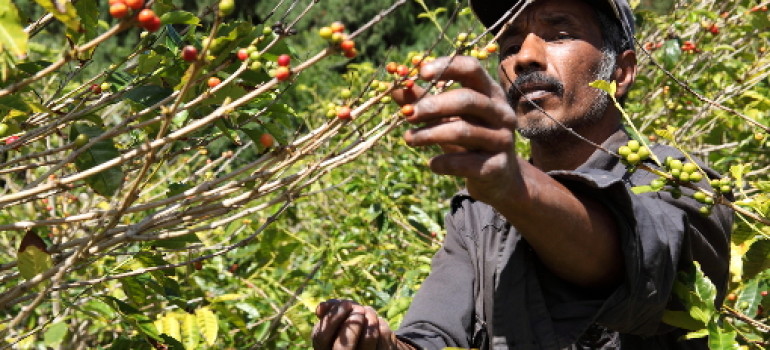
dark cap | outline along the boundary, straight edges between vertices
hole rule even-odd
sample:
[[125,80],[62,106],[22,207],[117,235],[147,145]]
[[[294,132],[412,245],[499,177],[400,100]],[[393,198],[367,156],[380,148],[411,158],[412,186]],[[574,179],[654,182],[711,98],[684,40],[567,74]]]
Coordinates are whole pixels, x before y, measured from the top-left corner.
[[[625,39],[632,43],[635,30],[633,13],[630,6],[626,0],[583,0],[595,8],[603,11],[611,15],[618,20],[623,30]],[[526,0],[468,0],[473,11],[485,26],[489,27],[493,25],[515,5],[526,2]]]

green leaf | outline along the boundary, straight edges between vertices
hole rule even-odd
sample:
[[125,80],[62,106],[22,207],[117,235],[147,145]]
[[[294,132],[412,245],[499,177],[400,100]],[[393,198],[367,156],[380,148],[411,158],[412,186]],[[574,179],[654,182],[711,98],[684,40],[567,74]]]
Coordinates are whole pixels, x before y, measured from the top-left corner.
[[697,331],[705,328],[706,324],[691,317],[687,311],[677,311],[665,310],[662,321],[667,324],[680,328],[692,331]]
[[667,126],[666,129],[661,129],[655,130],[656,135],[668,141],[669,141],[673,142],[677,128],[676,128],[672,126]]
[[74,31],[82,31],[80,20],[77,11],[71,1],[59,0],[35,0],[38,4],[44,8],[56,18],[63,23],[64,23],[67,28]]
[[49,347],[55,347],[62,342],[67,334],[68,329],[68,325],[64,322],[58,322],[48,326],[44,334],[43,340],[43,344]]
[[197,321],[195,316],[189,313],[184,312],[180,317],[182,342],[186,350],[196,349],[199,343],[199,331]]
[[728,322],[723,322],[720,326],[715,319],[708,324],[709,337],[708,341],[710,350],[731,350],[735,349],[735,342],[737,334],[735,330],[730,325]]
[[145,304],[148,300],[149,295],[147,290],[145,286],[147,281],[147,277],[140,279],[139,276],[132,276],[121,279],[122,289],[128,298],[133,304],[137,306],[141,306]]
[[196,321],[204,340],[207,345],[211,346],[215,345],[218,331],[218,319],[216,315],[210,309],[205,307],[201,307],[195,311]]
[[761,240],[754,243],[746,253],[743,258],[743,273],[744,279],[752,279],[760,273],[770,268],[770,240]]
[[28,231],[25,235],[20,244],[17,256],[19,272],[25,279],[29,280],[33,278],[37,275],[46,271],[54,265],[51,257],[46,248],[45,242],[33,231]]
[[713,317],[718,314],[714,303],[716,295],[716,289],[712,282],[704,275],[698,262],[694,262],[694,269],[691,271],[680,271],[679,275],[674,285],[674,293],[684,304],[692,318],[704,324],[710,322]]
[[[80,0],[75,3],[76,11],[82,22],[82,30],[77,30],[67,29],[67,36],[70,37],[73,42],[79,45],[83,44],[97,37],[98,31],[98,27],[99,7],[96,0]],[[90,59],[95,49],[92,49],[78,57],[80,59],[85,60]]]
[[0,0],[0,53],[6,50],[10,51],[18,58],[22,59],[27,56],[28,46],[28,34],[24,32],[20,16],[18,11],[14,4],[9,0]]
[[[121,155],[109,137],[96,143],[77,157],[75,161],[76,168],[80,171],[84,171],[92,168],[116,158]],[[97,193],[106,197],[112,197],[121,186],[125,175],[119,166],[114,166],[91,176],[84,181]],[[70,141],[74,141],[78,135],[83,134],[88,135],[89,139],[93,139],[105,132],[100,128],[87,125],[83,123],[73,124],[70,134]]]
[[161,18],[162,23],[167,24],[185,24],[196,25],[200,23],[200,19],[193,14],[189,12],[185,11],[171,11],[173,12],[168,12],[162,15]]
[[631,189],[634,194],[639,194],[652,192],[656,192],[656,191],[653,187],[648,185],[643,185],[645,186],[640,186],[632,187]]
[[149,107],[169,96],[173,91],[169,89],[158,86],[152,85],[142,86],[131,90],[124,95],[125,97],[134,101],[141,104],[146,107]]
[[734,179],[736,188],[742,188],[744,183],[744,175],[751,170],[751,164],[740,164],[736,165],[730,167],[730,173],[732,178]]
[[617,85],[615,81],[610,82],[603,80],[597,80],[590,83],[589,82],[589,86],[602,90],[609,94],[611,96],[615,96],[615,95],[617,91]]
[[663,66],[668,70],[674,69],[678,63],[680,59],[682,51],[680,45],[679,40],[674,39],[670,39],[665,41],[660,51],[662,54],[661,60],[662,58]]

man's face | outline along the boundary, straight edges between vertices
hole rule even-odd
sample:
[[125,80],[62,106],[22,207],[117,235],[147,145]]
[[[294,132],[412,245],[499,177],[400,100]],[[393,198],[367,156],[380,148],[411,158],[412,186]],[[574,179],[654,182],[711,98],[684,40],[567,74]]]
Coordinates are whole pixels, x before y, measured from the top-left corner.
[[512,26],[500,39],[501,54],[500,77],[504,88],[508,91],[509,101],[517,114],[518,131],[527,138],[548,142],[562,135],[566,132],[528,101],[531,100],[555,119],[579,132],[581,128],[589,127],[602,118],[608,104],[607,95],[587,84],[597,79],[608,79],[614,65],[614,57],[603,61],[602,46],[602,35],[595,10],[582,1],[556,0],[541,0],[528,7],[517,19]]

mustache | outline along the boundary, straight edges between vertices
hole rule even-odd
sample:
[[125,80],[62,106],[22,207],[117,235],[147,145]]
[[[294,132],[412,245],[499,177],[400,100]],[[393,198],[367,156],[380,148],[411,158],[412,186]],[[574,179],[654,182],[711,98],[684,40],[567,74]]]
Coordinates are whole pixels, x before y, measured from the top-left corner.
[[560,80],[556,78],[539,71],[529,71],[517,76],[517,77],[508,90],[506,94],[509,102],[512,106],[517,104],[522,95],[523,87],[530,86],[536,86],[540,89],[544,89],[552,92],[560,96],[562,96],[564,92],[564,85]]

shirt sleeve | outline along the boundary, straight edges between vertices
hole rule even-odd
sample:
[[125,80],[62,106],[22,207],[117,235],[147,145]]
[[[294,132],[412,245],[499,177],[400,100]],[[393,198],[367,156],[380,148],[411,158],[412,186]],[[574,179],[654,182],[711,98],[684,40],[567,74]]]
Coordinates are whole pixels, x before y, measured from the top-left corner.
[[443,245],[433,258],[431,272],[425,280],[414,298],[400,328],[396,333],[398,337],[424,349],[442,349],[446,347],[457,347],[468,348],[473,325],[474,305],[474,265],[465,239],[467,221],[462,219],[467,208],[461,207],[446,217],[445,224],[447,233]]
[[[593,170],[588,172],[562,172],[552,176],[573,190],[594,194],[615,216],[620,230],[621,244],[625,265],[625,277],[623,283],[607,298],[593,315],[583,315],[590,320],[622,333],[649,336],[659,334],[671,328],[662,324],[661,320],[664,310],[672,304],[672,289],[679,270],[691,265],[694,260],[700,262],[705,273],[717,287],[720,296],[718,302],[723,297],[728,277],[729,251],[729,235],[732,224],[732,212],[723,206],[716,206],[710,216],[704,217],[699,212],[700,205],[690,197],[692,191],[686,188],[682,197],[674,199],[668,191],[633,194],[631,186],[647,185],[657,176],[640,170],[624,179],[602,170]],[[709,186],[705,181],[698,186]]]

